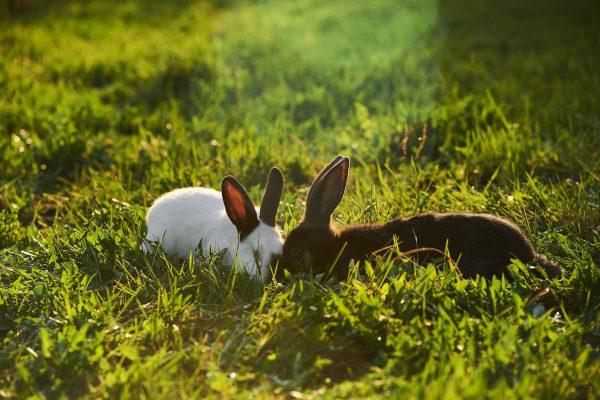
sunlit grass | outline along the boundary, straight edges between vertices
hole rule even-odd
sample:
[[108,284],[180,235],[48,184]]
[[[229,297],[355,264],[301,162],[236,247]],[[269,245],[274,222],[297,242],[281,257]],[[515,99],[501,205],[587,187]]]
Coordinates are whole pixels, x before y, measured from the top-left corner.
[[378,0],[366,4],[335,1],[324,4],[317,1],[307,1],[283,3],[272,1],[259,2],[254,10],[256,18],[277,40],[290,49],[301,62],[305,62],[317,68],[351,68],[384,67],[393,60],[411,51],[419,51],[415,42],[427,32],[437,20],[437,6],[434,1],[400,1]]
[[[600,182],[599,57],[596,3],[555,1],[473,3],[461,1],[290,2],[258,1],[38,1],[33,8],[14,15],[0,2],[0,7],[0,114],[0,397],[95,397],[355,397],[463,398],[474,397],[589,398],[599,392]],[[264,285],[221,265],[219,257],[181,262],[140,251],[146,207],[161,193],[187,184],[217,187],[224,174],[237,175],[258,203],[266,174],[275,165],[282,169],[287,181],[277,220],[286,233],[301,219],[308,186],[321,166],[340,152],[353,158],[348,189],[334,219],[339,224],[385,221],[426,211],[489,212],[517,222],[532,240],[535,248],[563,266],[569,275],[560,281],[541,281],[522,263],[511,266],[511,280],[462,280],[450,265],[417,266],[394,251],[353,268],[350,280],[343,282],[298,276]]]

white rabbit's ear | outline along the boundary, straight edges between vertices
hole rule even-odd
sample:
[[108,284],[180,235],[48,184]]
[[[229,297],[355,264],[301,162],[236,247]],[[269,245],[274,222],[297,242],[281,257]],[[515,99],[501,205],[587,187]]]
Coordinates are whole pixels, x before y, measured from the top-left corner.
[[350,161],[348,157],[340,157],[337,162],[330,164],[315,181],[312,186],[308,196],[304,220],[309,225],[315,227],[328,227],[330,222],[331,215],[341,201],[345,190],[349,171],[349,163]]
[[227,214],[232,223],[236,226],[241,239],[249,235],[259,224],[259,220],[254,206],[246,191],[239,181],[232,176],[226,176],[222,181],[221,185],[222,191],[222,195],[225,208]]
[[260,211],[260,219],[266,224],[273,227],[276,225],[276,217],[277,211],[283,192],[284,178],[282,173],[279,169],[274,167],[271,170],[268,177],[264,194],[261,202]]

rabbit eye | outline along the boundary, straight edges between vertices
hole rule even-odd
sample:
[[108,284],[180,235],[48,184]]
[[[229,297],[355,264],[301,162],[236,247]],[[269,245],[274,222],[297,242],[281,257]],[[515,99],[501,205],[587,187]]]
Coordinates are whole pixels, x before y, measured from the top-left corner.
[[300,246],[293,246],[291,250],[292,256],[294,256],[295,257],[300,255],[302,251],[302,247]]

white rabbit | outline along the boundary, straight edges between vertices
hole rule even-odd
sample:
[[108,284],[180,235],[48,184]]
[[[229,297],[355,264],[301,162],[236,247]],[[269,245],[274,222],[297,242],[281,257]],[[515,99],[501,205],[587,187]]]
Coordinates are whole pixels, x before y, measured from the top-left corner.
[[[147,226],[146,242],[141,245],[142,250],[147,253],[152,250],[147,242],[159,241],[164,251],[169,255],[184,258],[189,257],[190,252],[196,257],[198,246],[201,243],[203,257],[209,253],[224,251],[223,263],[246,271],[253,277],[261,277],[265,282],[270,276],[270,266],[274,267],[282,253],[283,241],[275,222],[277,210],[282,195],[284,180],[281,171],[276,168],[271,168],[260,208],[254,206],[244,188],[234,176],[226,176],[221,183],[222,192],[207,188],[194,187],[177,189],[163,195],[157,199],[149,210],[146,218]],[[256,213],[260,212],[260,220]]]

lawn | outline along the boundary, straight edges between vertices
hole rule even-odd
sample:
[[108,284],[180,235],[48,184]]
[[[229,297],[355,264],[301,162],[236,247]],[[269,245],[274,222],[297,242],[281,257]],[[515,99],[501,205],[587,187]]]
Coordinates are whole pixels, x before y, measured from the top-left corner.
[[[0,397],[324,398],[597,398],[600,394],[600,26],[597,0],[465,1],[403,0],[341,1],[212,0],[34,1],[0,0]],[[564,267],[567,274],[562,280],[542,280],[516,260],[505,280],[465,280],[449,265],[416,265],[394,251],[353,267],[348,281],[298,275],[263,285],[220,264],[219,257],[178,262],[158,254],[144,255],[138,247],[145,234],[144,213],[157,196],[174,188],[193,185],[218,188],[223,175],[234,174],[246,185],[253,200],[258,203],[269,168],[278,165],[287,180],[277,220],[285,234],[302,218],[307,191],[317,171],[338,153],[352,157],[349,187],[333,218],[338,224],[378,222],[428,211],[488,212],[515,221],[531,239],[536,249]]]

